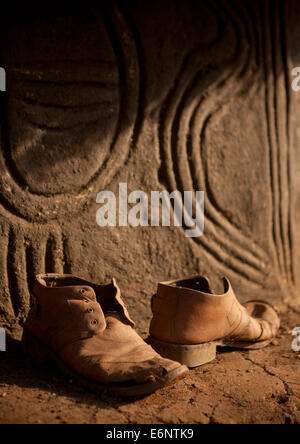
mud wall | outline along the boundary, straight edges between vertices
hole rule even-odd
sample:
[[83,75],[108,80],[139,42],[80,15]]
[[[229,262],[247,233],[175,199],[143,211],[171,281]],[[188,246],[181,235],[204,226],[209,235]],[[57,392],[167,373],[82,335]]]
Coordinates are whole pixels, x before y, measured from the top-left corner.
[[[129,307],[141,331],[146,330],[150,316],[150,299],[158,281],[201,273],[208,274],[220,292],[219,276],[229,276],[240,299],[263,298],[274,301],[299,301],[300,277],[298,271],[300,265],[299,224],[300,210],[299,191],[300,177],[299,124],[300,94],[291,89],[291,70],[300,64],[300,7],[297,1],[248,1],[154,0],[156,1],[58,2],[19,1],[11,3],[11,11],[1,18],[1,66],[5,67],[7,76],[7,92],[1,92],[0,209],[0,322],[9,329],[17,328],[27,313],[34,274],[42,272],[72,273],[101,282],[116,276]],[[118,194],[118,183],[128,183],[128,190],[205,191],[205,233],[201,238],[187,239],[182,228],[175,227],[99,227],[96,223],[96,195],[103,190],[110,190]]]

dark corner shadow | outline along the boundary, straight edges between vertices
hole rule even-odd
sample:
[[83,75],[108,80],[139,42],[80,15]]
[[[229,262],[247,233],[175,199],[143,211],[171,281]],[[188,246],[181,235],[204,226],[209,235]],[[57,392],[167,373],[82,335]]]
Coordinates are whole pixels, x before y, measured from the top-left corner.
[[111,396],[105,393],[93,393],[76,385],[62,374],[54,365],[41,366],[32,361],[22,350],[21,341],[7,335],[7,352],[0,352],[0,385],[5,384],[9,386],[16,386],[26,389],[36,389],[54,394],[59,397],[62,396],[74,401],[97,407],[103,409],[118,408],[133,402],[143,397],[120,398]]
[[234,348],[230,347],[218,346],[217,349],[217,355],[219,355],[232,354],[232,353],[237,351],[240,352],[248,353],[248,350],[247,350],[240,348]]

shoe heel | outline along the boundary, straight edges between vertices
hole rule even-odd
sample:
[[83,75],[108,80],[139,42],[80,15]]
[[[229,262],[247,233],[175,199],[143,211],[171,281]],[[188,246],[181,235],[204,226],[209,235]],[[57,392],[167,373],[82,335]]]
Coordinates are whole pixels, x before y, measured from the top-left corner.
[[29,355],[38,365],[42,366],[46,364],[49,360],[49,353],[46,347],[38,340],[31,333],[24,329],[22,339],[22,347],[24,354]]
[[153,349],[163,357],[179,362],[184,365],[190,368],[197,367],[203,365],[212,361],[216,358],[217,348],[217,343],[215,342],[193,345],[181,345],[169,343],[157,340],[150,336],[147,341],[151,345]]

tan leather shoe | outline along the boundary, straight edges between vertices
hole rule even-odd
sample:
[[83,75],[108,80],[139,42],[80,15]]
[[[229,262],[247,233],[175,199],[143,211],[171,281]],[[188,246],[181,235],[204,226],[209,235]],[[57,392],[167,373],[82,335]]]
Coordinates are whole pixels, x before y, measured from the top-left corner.
[[275,336],[280,326],[280,321],[273,307],[269,303],[258,301],[252,301],[242,305],[238,301],[228,280],[224,277],[224,294],[220,295],[214,294],[211,290],[209,282],[206,277],[196,277],[190,279],[159,283],[157,294],[153,296],[152,303],[153,318],[150,327],[150,336],[148,340],[152,347],[163,356],[176,360],[190,367],[195,367],[211,361],[216,357],[216,346],[221,346],[245,349],[259,349],[268,345]]
[[160,356],[138,336],[134,329],[134,325],[121,298],[120,291],[115,281],[108,285],[95,285],[87,281],[68,275],[61,276],[52,274],[37,276],[33,292],[33,297],[36,302],[30,311],[25,324],[22,343],[25,351],[42,363],[49,359],[55,362],[65,374],[69,376],[76,383],[94,391],[103,391],[120,396],[137,396],[150,393],[186,375],[188,371],[187,367],[173,361],[164,359]]

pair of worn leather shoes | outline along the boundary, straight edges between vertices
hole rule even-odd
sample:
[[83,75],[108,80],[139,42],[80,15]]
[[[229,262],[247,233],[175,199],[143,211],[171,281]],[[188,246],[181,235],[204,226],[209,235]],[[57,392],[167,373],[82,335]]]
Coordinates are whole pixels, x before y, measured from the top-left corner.
[[228,280],[224,279],[224,295],[216,295],[211,291],[208,279],[201,277],[159,284],[157,293],[152,300],[153,318],[150,327],[150,335],[146,343],[134,330],[134,324],[122,300],[120,290],[114,279],[109,285],[97,285],[82,279],[69,275],[46,274],[37,276],[32,294],[34,302],[25,323],[22,341],[24,350],[40,363],[53,362],[76,383],[97,392],[105,392],[120,396],[138,396],[148,394],[185,376],[188,372],[188,367],[195,367],[215,359],[217,345],[246,349],[255,349],[265,347],[275,336],[280,324],[279,319],[274,309],[267,303],[255,301],[242,306],[237,300]]

